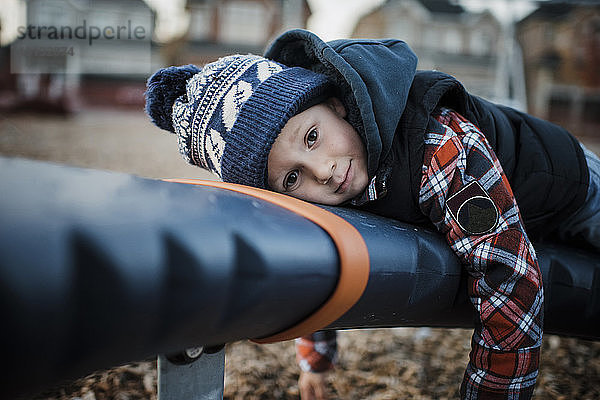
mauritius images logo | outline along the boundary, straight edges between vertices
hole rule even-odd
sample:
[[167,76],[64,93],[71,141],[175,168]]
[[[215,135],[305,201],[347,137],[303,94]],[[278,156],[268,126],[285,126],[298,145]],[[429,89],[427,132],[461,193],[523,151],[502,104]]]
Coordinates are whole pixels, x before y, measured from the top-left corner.
[[125,11],[96,8],[82,1],[67,0],[69,1],[34,2],[29,10],[27,23],[17,27],[16,39],[11,46],[11,73],[71,73],[116,74],[120,73],[135,74],[146,74],[150,72],[151,64],[151,45],[153,21],[153,12],[142,2],[136,3],[136,7],[127,8]]

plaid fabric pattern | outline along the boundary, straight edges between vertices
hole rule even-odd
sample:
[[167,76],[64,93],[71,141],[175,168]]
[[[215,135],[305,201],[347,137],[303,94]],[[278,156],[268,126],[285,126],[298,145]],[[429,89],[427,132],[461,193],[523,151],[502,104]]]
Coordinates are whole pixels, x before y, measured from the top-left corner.
[[297,362],[302,370],[306,372],[324,372],[333,368],[337,355],[337,350],[336,331],[321,331],[295,339],[295,343]]
[[[446,128],[443,134],[432,132],[426,133],[424,163],[419,202],[421,209],[445,236],[448,243],[461,260],[469,273],[469,296],[478,313],[478,319],[472,340],[472,350],[461,388],[461,397],[465,399],[526,399],[531,397],[537,376],[542,338],[543,294],[541,275],[534,250],[524,230],[517,205],[507,179],[497,158],[479,129],[454,111],[442,108],[436,118]],[[473,181],[477,181],[485,190],[500,212],[498,222],[491,232],[479,235],[470,235],[462,230],[446,206],[446,200]]]

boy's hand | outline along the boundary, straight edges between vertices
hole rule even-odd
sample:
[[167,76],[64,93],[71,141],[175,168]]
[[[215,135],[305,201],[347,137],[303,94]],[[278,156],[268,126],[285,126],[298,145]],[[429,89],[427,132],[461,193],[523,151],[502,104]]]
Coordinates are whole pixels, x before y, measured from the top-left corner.
[[298,383],[300,391],[300,396],[302,400],[327,400],[329,397],[327,387],[326,379],[328,372],[316,373],[301,371]]

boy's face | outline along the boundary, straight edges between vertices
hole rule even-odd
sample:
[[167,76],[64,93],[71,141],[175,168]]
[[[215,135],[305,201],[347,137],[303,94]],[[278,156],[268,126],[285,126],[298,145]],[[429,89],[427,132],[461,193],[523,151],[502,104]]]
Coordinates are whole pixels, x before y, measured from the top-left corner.
[[311,107],[289,119],[274,143],[268,157],[268,183],[273,190],[305,200],[323,204],[336,205],[352,199],[364,191],[368,183],[368,178],[365,147],[357,132],[345,119],[346,111],[342,103],[336,97]]

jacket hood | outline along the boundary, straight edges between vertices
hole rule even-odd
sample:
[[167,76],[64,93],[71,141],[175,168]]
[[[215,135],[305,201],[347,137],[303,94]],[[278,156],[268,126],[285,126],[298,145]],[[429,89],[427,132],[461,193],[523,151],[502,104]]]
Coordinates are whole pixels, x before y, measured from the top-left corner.
[[289,31],[278,37],[266,51],[264,56],[289,66],[299,66],[324,74],[336,84],[340,91],[340,96],[348,112],[348,120],[360,134],[366,146],[369,176],[374,176],[381,162],[389,152],[396,129],[403,112],[416,69],[417,57],[405,43],[399,40],[342,39],[329,42],[325,42],[312,32],[298,29]]

